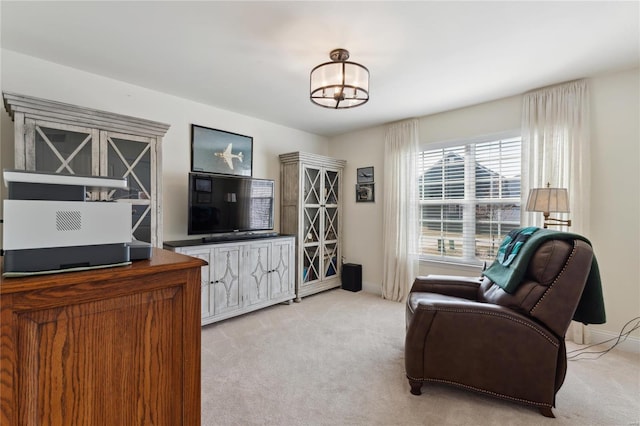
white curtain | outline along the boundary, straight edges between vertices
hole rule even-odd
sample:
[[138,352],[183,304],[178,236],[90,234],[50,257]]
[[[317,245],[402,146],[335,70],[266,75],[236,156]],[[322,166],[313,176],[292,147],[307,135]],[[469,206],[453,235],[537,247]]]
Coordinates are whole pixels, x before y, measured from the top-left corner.
[[[590,143],[588,87],[584,79],[532,92],[524,96],[522,131],[523,161],[522,166],[523,206],[525,206],[530,188],[545,187],[548,182],[552,187],[567,188],[569,196],[570,210],[569,216],[572,221],[571,232],[585,235],[589,233],[590,177]],[[542,226],[542,213],[523,214],[523,224]],[[553,215],[559,217],[557,213]]]
[[401,302],[405,300],[415,277],[418,234],[416,161],[418,150],[418,120],[409,120],[391,125],[387,130],[385,138],[384,186],[383,239],[383,271],[382,294],[383,298]]
[[[571,229],[559,228],[589,237],[590,227],[590,122],[588,85],[584,79],[535,91],[524,96],[522,127],[522,144],[523,148],[522,163],[523,206],[525,206],[530,188],[543,187],[549,182],[552,187],[567,188],[569,196],[569,214],[563,214],[572,220]],[[574,322],[569,331],[568,336],[577,343],[588,343],[589,338],[585,326]],[[527,225],[542,226],[542,213],[523,213],[523,224]],[[563,217],[554,212],[553,217]]]

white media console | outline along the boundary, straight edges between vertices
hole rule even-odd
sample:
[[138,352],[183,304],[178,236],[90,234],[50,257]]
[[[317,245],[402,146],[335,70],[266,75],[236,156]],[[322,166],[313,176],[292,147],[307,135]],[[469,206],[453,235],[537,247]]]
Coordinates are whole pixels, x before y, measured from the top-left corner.
[[202,267],[201,280],[202,325],[208,324],[236,316],[283,302],[289,302],[295,299],[295,236],[276,236],[275,237],[220,241],[214,242],[201,239],[165,242],[163,248],[204,260],[209,264]]

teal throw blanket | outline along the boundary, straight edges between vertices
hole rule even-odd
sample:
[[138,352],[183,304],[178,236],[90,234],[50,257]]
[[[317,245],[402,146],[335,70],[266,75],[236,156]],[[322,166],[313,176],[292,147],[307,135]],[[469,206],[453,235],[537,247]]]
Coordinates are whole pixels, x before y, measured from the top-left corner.
[[[524,278],[531,257],[540,245],[545,242],[553,239],[568,240],[578,239],[592,245],[586,238],[577,234],[532,227],[512,231],[502,242],[495,261],[483,274],[508,293],[513,293]],[[589,275],[576,311],[573,320],[587,324],[602,324],[606,322],[606,317],[599,270],[595,255],[594,255]]]
[[540,229],[536,227],[529,227],[517,230],[513,230],[508,234],[500,245],[496,260],[503,266],[509,266],[513,261],[526,241],[529,239],[532,234]]

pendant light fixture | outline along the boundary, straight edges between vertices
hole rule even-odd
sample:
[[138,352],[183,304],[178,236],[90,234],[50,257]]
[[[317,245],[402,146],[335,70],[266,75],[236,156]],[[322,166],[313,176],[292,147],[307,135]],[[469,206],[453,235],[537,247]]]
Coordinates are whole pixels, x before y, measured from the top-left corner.
[[326,108],[337,109],[343,109],[355,107],[366,103],[369,99],[369,72],[367,68],[357,63],[347,61],[350,55],[346,49],[334,49],[329,55],[332,61],[321,64],[312,69],[310,76],[310,98],[313,103]]

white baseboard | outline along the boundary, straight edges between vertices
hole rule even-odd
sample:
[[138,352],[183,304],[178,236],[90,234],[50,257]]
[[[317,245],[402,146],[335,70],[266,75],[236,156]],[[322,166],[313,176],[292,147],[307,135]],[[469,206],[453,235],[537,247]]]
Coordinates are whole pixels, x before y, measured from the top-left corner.
[[380,283],[376,283],[368,282],[364,281],[362,284],[362,288],[364,292],[380,295],[382,294],[381,288],[381,284]]
[[[590,340],[591,344],[597,344],[606,341],[610,339],[615,339],[605,345],[608,347],[614,343],[618,336],[618,334],[604,331],[590,330]],[[628,352],[636,353],[640,353],[640,338],[629,336],[625,340],[620,342],[615,348],[621,350]]]

